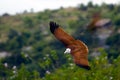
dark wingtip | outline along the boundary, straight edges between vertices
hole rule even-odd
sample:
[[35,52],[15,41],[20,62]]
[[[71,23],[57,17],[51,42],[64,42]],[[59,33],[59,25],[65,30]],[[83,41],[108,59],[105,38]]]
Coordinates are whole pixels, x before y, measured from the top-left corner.
[[52,21],[51,20],[49,24],[50,26],[50,30],[53,34],[55,30],[55,29],[59,27],[59,25]]
[[86,66],[78,64],[75,64],[78,66],[87,70],[91,70],[90,66]]

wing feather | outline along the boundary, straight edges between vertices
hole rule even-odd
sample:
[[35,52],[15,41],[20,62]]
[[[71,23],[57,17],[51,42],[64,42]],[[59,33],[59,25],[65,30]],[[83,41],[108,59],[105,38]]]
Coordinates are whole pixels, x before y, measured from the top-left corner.
[[61,27],[60,29],[60,26],[54,22],[50,22],[50,29],[51,31],[57,39],[61,41],[65,46],[67,46],[72,43],[75,39],[71,36],[69,35],[65,32],[64,31]]
[[71,49],[71,55],[73,56],[74,60],[74,61],[76,65],[89,70],[90,69],[87,56],[88,56],[88,48],[83,42],[79,40],[75,40],[72,36],[68,35],[66,32],[65,33],[61,27],[60,29],[60,26],[54,22],[50,22],[50,29],[51,31],[57,39],[61,41],[66,47]]
[[76,65],[89,70],[90,69],[88,59],[88,48],[82,41],[78,40],[77,40],[73,42],[74,43],[70,45],[67,47],[71,48],[71,54],[73,57],[74,61]]

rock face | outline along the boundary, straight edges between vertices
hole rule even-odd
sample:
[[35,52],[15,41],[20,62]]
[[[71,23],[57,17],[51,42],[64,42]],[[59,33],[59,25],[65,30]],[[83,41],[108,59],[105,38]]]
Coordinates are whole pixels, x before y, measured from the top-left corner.
[[[96,29],[92,34],[94,35],[92,36],[93,38],[96,37],[99,39],[98,44],[98,48],[95,49],[91,54],[91,56],[95,57],[100,55],[101,53],[99,51],[100,46],[102,48],[109,48],[108,44],[107,46],[106,44],[106,40],[113,32],[114,31],[111,23],[110,21],[107,22],[110,22],[110,23],[107,24],[101,27],[97,28]],[[102,22],[101,21],[101,23],[102,23]]]
[[110,28],[106,28],[105,27],[101,28],[97,29],[97,30],[95,34],[99,39],[99,45],[104,47],[105,46],[105,42],[108,37],[112,34],[112,30]]
[[2,58],[12,55],[10,53],[3,51],[4,52],[0,52],[0,58]]

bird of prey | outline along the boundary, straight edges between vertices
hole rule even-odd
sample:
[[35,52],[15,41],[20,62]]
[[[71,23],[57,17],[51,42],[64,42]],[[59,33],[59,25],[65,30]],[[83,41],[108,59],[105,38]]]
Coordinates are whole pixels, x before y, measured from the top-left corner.
[[87,26],[88,30],[93,31],[94,31],[98,28],[107,27],[111,26],[112,23],[110,19],[102,18],[101,18],[99,13],[95,13],[97,14],[94,14],[92,20]]
[[49,26],[50,24],[50,30],[57,39],[63,43],[68,50],[68,52],[70,52],[73,58],[76,65],[80,67],[85,69],[90,70],[90,68],[88,60],[88,48],[82,41],[74,39],[74,38],[65,32],[64,31],[59,24],[55,23],[57,22],[50,21]]

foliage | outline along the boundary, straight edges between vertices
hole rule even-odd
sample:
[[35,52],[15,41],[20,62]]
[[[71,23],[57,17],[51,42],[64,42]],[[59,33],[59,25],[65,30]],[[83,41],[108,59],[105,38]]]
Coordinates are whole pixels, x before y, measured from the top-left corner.
[[[85,80],[102,80],[100,79],[105,80],[119,80],[120,70],[119,71],[120,65],[119,66],[120,59],[120,55],[118,58],[114,59],[112,59],[112,63],[110,63],[107,57],[105,50],[101,48],[100,50],[101,54],[101,55],[97,57],[92,59],[90,62],[91,70],[85,70],[81,68],[70,62],[66,63],[68,64],[63,65],[55,70],[56,71],[52,71],[46,70],[45,77],[40,78],[42,77],[38,76],[40,75],[38,71],[34,70],[32,71],[34,72],[29,72],[26,68],[26,67],[23,63],[19,69],[16,69],[16,73],[14,73],[10,75],[9,74],[15,70],[13,68],[12,70],[10,69],[8,70],[8,68],[5,69],[4,65],[0,71],[4,68],[4,73],[5,73],[9,76],[3,76],[9,80],[26,80],[24,79],[29,80],[80,80],[78,79]],[[6,71],[9,71],[8,74]],[[54,54],[54,52],[51,53]],[[0,72],[0,73],[4,74],[1,72]],[[3,78],[2,76],[1,79]]]
[[34,24],[33,23],[32,19],[29,17],[25,17],[23,20],[26,27],[33,27]]
[[109,57],[111,57],[115,58],[119,55],[120,51],[119,49],[120,45],[119,46],[120,42],[120,34],[118,33],[115,34],[111,36],[106,40],[106,44],[110,46],[110,49],[108,51]]
[[[81,80],[119,80],[120,70],[120,63],[119,65],[120,59],[120,49],[119,51],[120,43],[120,22],[119,24],[120,18],[120,5],[112,4],[107,4],[103,3],[102,5],[95,5],[91,2],[90,1],[87,5],[81,4],[76,7],[65,8],[61,7],[60,9],[52,10],[46,10],[42,12],[34,13],[19,14],[12,16],[8,15],[2,16],[0,18],[0,54],[1,56],[3,51],[7,53],[11,55],[9,56],[1,58],[0,59],[0,80]],[[66,32],[76,38],[81,40],[87,44],[89,49],[89,59],[90,65],[92,69],[89,71],[80,68],[74,64],[73,65],[73,60],[71,56],[63,53],[65,49],[65,48],[62,43],[61,43],[54,38],[50,32],[48,25],[50,20],[53,20],[59,23]],[[94,13],[98,13],[100,10],[101,17],[103,17],[111,19],[113,23],[113,25],[105,30],[107,32],[111,31],[112,33],[105,39],[105,43],[102,46],[98,45],[102,43],[102,39],[98,37],[98,33],[99,34],[103,33],[104,29],[100,32],[90,32],[86,30],[86,27]],[[95,52],[97,52],[96,53],[95,57],[91,55]]]

